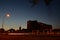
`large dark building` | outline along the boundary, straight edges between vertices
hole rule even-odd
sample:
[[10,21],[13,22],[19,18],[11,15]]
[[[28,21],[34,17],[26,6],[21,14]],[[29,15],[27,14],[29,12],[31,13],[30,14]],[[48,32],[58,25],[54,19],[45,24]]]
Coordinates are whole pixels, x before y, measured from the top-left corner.
[[36,30],[44,31],[43,30],[46,32],[47,31],[51,31],[52,29],[52,25],[47,24],[40,22],[35,21],[37,20],[33,21],[29,20],[28,22],[27,20],[27,29]]
[[32,29],[30,30],[38,29],[37,25],[38,25],[37,21],[29,21],[31,20],[27,21],[27,29]]

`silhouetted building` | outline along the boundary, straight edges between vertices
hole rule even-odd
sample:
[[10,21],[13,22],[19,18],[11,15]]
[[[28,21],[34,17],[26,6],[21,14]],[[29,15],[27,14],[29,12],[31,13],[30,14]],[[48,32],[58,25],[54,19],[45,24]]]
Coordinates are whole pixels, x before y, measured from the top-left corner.
[[27,20],[27,29],[36,30],[40,30],[42,32],[43,31],[45,32],[50,31],[48,32],[52,31],[52,25],[47,24],[40,22],[35,21],[37,20],[33,21],[29,20],[28,22]]
[[32,30],[26,29],[22,29],[21,32],[26,33],[32,32]]
[[12,28],[7,31],[9,32],[15,32],[15,29],[12,29]]
[[52,30],[52,25],[47,24],[43,24],[43,29],[46,33],[48,31],[51,32]]
[[34,21],[29,21],[31,20],[27,21],[27,29],[36,30],[40,28],[37,26],[38,24],[36,20]]
[[52,32],[60,32],[60,29],[53,29]]

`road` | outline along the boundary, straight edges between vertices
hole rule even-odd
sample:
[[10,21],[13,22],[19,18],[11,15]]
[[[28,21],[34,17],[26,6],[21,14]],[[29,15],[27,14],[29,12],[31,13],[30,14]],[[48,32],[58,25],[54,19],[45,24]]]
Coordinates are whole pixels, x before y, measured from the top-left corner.
[[15,35],[13,36],[11,35],[0,35],[0,40],[60,40],[60,36],[35,36],[33,35],[34,36],[30,35],[17,35],[19,36]]

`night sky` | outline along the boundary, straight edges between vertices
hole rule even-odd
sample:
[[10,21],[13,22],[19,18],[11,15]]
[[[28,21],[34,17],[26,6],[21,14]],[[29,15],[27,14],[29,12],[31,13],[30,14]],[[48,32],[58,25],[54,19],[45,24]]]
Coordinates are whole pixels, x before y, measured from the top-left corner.
[[[32,9],[31,7],[32,3],[29,3],[29,0],[0,0],[0,29],[2,26],[2,18],[4,18],[4,28],[7,29],[11,28],[18,29],[20,25],[22,28],[27,28],[27,21],[30,20],[38,20],[36,21],[41,22],[52,25],[54,29],[55,28],[60,28],[60,0],[54,0],[50,3],[49,7],[48,5],[47,7],[44,1],[45,0],[40,0],[39,3],[40,4],[35,5]],[[10,13],[11,16],[8,18],[7,18],[3,16],[7,13]]]

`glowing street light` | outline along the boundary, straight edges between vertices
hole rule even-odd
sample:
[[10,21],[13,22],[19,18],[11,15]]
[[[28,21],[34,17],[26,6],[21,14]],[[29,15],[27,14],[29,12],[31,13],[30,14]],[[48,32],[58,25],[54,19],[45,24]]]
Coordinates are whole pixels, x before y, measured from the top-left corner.
[[10,17],[9,13],[8,15],[7,13],[7,17]]
[[10,16],[10,14],[8,13],[5,15],[8,19]]
[[5,17],[8,18],[10,17],[10,14],[8,12],[7,14],[3,16],[2,21],[2,29],[4,26],[4,19]]

